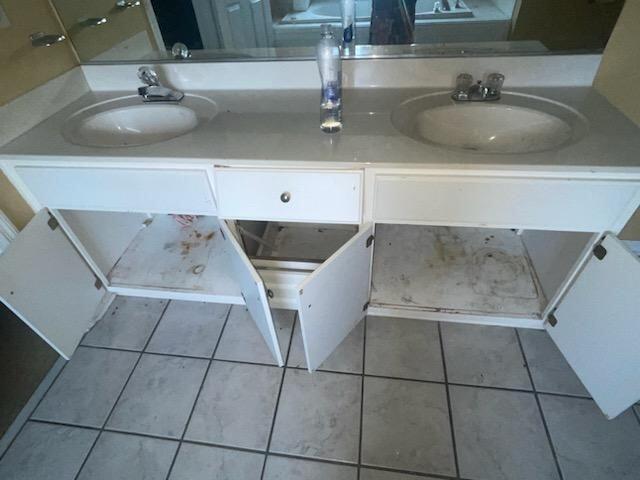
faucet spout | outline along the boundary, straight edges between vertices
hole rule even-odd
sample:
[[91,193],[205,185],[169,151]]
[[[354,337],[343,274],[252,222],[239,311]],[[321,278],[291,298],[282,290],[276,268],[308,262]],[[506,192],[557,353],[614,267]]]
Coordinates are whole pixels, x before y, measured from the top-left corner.
[[144,66],[139,68],[138,73],[139,79],[147,85],[138,88],[138,93],[142,98],[143,102],[180,102],[184,97],[184,93],[180,91],[169,88],[162,85],[156,72],[149,67]]
[[470,74],[464,73],[457,76],[456,87],[451,96],[454,101],[470,101],[474,102],[499,100],[501,97],[501,92],[505,76],[499,73],[493,73],[488,75],[484,83],[480,80],[473,84],[473,78]]

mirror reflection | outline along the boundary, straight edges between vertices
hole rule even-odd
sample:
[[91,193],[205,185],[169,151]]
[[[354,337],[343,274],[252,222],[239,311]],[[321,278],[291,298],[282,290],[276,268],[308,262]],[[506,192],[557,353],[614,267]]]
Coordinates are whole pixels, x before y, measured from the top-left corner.
[[313,56],[313,49],[320,37],[321,25],[330,24],[337,37],[342,39],[345,54],[359,57],[374,56],[412,56],[574,52],[579,53],[599,51],[604,48],[625,0],[88,0],[81,2],[73,0],[52,0],[82,62],[192,59],[307,58]]

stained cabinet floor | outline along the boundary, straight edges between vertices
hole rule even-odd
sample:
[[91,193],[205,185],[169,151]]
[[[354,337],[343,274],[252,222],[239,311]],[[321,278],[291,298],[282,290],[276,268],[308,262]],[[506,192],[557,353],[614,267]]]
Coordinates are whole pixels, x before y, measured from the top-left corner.
[[610,421],[601,414],[545,332],[375,317],[365,318],[316,373],[306,372],[299,327],[293,312],[280,311],[275,314],[281,346],[287,360],[285,369],[276,367],[244,307],[120,297],[85,339],[0,460],[1,479],[165,479],[409,480],[432,479],[541,480],[636,479],[640,477],[640,406]]
[[376,243],[373,262],[371,303],[379,305],[398,305],[410,308],[430,308],[439,310],[538,318],[545,302],[521,238],[514,231],[502,229],[442,227],[410,225],[383,225],[376,225]]

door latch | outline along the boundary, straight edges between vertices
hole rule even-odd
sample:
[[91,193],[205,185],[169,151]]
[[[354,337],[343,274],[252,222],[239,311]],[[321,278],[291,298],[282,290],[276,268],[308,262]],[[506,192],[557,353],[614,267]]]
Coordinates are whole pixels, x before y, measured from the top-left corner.
[[555,309],[554,312],[550,313],[547,317],[547,321],[551,327],[555,327],[557,325],[558,321],[558,320],[554,313],[555,313]]

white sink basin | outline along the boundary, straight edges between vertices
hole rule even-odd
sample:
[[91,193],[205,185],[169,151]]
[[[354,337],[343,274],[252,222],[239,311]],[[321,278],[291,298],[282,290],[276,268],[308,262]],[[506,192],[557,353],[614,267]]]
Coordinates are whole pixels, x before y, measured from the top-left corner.
[[180,103],[143,103],[139,96],[133,95],[102,102],[83,109],[75,113],[67,119],[62,132],[65,138],[72,143],[85,146],[102,147],[122,147],[146,145],[171,139],[186,134],[212,119],[217,113],[216,104],[207,98],[193,95],[186,95]]
[[424,143],[471,152],[490,154],[514,154],[540,152],[559,148],[578,140],[587,132],[587,120],[577,111],[563,104],[535,96],[511,93],[504,93],[500,100],[487,102],[453,102],[448,92],[422,96],[402,103],[392,112],[392,123],[401,133]]

